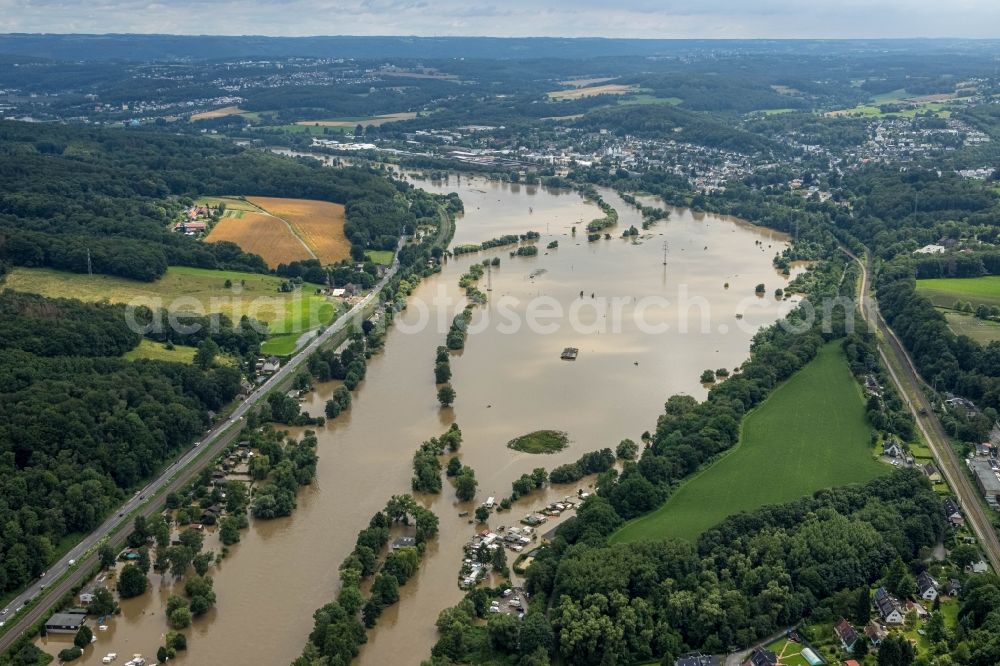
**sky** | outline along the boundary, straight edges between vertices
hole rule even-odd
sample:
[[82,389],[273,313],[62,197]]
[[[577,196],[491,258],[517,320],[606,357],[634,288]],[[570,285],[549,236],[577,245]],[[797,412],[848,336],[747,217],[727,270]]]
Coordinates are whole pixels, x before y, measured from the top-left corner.
[[1000,0],[505,0],[485,3],[479,0],[79,0],[0,0],[0,32],[148,33],[295,36],[322,35],[525,36],[668,38],[862,38],[937,37],[1000,38]]

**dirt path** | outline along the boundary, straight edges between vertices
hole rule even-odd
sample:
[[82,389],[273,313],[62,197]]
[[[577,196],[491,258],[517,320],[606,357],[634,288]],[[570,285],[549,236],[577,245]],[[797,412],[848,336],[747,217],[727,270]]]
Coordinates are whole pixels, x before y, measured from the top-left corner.
[[305,240],[289,222],[283,218],[273,214],[256,204],[247,200],[246,202],[262,214],[281,221],[288,229],[292,235],[298,239],[301,244],[313,259],[320,260],[313,250]]

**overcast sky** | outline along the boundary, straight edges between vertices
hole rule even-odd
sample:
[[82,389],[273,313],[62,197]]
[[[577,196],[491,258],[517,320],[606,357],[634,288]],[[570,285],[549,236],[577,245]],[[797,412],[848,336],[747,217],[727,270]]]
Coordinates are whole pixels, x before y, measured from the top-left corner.
[[0,0],[0,32],[159,33],[297,36],[314,35],[402,35],[587,36],[655,38],[853,38],[896,37],[1000,37],[1000,0],[505,0],[494,2],[475,0],[173,0],[146,2],[139,0]]

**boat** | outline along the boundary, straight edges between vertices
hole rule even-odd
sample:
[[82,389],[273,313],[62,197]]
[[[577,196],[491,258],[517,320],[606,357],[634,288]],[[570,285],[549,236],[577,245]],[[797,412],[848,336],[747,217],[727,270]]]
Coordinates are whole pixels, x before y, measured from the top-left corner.
[[576,360],[579,352],[579,348],[570,347],[566,347],[563,351],[561,355],[561,359],[566,360]]

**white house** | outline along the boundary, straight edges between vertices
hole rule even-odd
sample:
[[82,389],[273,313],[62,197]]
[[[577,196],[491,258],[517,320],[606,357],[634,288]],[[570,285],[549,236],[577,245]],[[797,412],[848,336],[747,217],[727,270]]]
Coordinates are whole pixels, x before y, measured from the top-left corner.
[[887,592],[884,587],[880,587],[876,590],[875,597],[875,603],[884,622],[891,625],[899,625],[904,623],[904,616],[898,601]]

